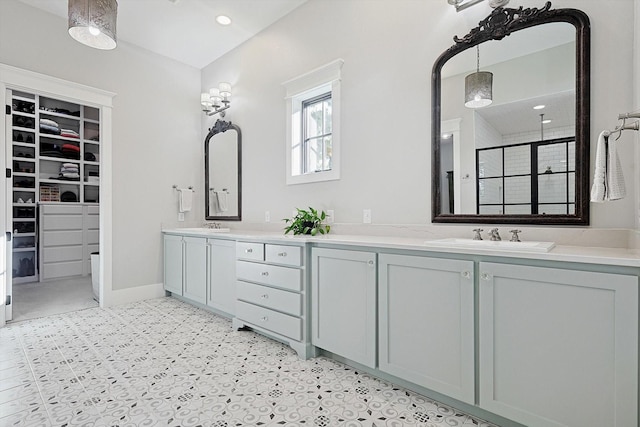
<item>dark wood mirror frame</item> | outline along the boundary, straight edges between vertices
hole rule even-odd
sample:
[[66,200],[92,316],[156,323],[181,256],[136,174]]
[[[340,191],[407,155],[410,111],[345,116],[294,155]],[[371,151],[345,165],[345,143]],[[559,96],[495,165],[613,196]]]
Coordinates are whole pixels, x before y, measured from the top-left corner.
[[[575,9],[551,9],[551,2],[547,2],[543,8],[521,8],[516,9],[499,7],[461,39],[454,35],[455,44],[439,56],[434,65],[432,72],[432,223],[489,223],[567,225],[589,225],[589,192],[590,112],[590,25],[588,16],[582,11]],[[500,40],[514,32],[535,26],[555,22],[564,22],[573,25],[576,30],[576,105],[575,130],[576,152],[575,191],[575,215],[513,214],[498,215],[494,214],[442,214],[440,153],[441,135],[441,71],[446,62],[459,53],[486,41]]]
[[[204,142],[205,156],[204,155],[205,167],[205,220],[212,220],[240,221],[242,210],[242,159],[241,155],[242,149],[242,140],[240,128],[230,121],[224,121],[218,119],[207,135]],[[223,133],[231,129],[237,131],[237,157],[238,161],[237,168],[238,201],[237,210],[237,215],[229,216],[211,215],[210,210],[210,201],[211,195],[209,177],[210,173],[209,168],[209,158],[211,154],[209,147],[211,138],[217,134]]]

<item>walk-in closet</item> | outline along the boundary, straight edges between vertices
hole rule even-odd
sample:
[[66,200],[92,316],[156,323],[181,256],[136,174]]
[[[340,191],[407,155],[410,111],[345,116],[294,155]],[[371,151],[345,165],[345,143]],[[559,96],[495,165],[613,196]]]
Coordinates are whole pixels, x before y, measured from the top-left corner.
[[100,148],[101,125],[100,120],[100,108],[30,91],[7,89],[6,99],[11,102],[7,107],[7,174],[9,186],[7,190],[7,214],[8,240],[6,267],[11,276],[13,320],[17,321],[67,311],[96,306],[99,292],[96,286],[92,286],[92,258],[95,265],[99,258]]

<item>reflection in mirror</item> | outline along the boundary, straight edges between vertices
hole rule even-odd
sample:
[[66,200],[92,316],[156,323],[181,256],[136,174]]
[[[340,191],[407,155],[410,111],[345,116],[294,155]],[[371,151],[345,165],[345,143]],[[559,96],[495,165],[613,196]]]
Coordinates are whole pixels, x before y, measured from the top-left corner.
[[[489,17],[440,57],[434,66],[433,82],[434,102],[433,111],[434,177],[433,222],[482,222],[588,224],[588,102],[588,18],[582,12],[571,9],[550,10],[549,2],[542,11],[535,9],[526,21],[518,22],[519,16],[526,15],[527,10],[497,8]],[[476,45],[480,49],[480,70],[493,73],[492,105],[474,109],[465,107],[465,77],[477,69]]]
[[210,130],[205,140],[205,186],[207,190],[205,196],[205,219],[210,220],[241,220],[241,133],[239,127],[229,122],[218,120]]

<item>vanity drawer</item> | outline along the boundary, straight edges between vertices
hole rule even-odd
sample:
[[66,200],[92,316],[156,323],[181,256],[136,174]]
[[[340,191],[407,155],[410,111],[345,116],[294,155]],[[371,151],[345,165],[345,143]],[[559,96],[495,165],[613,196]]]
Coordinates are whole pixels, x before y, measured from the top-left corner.
[[260,327],[274,332],[290,338],[296,340],[300,341],[302,337],[302,320],[299,318],[280,313],[266,308],[261,307],[241,301],[236,301],[236,316],[240,319],[248,322]]
[[274,309],[282,312],[296,316],[300,316],[302,312],[301,295],[299,294],[250,283],[238,281],[236,289],[238,299],[261,306]]
[[265,284],[272,286],[297,292],[301,291],[301,269],[278,266],[242,261],[236,261],[236,273],[237,279],[253,282]]
[[301,247],[267,244],[265,250],[265,257],[266,261],[271,263],[295,266],[301,266]]
[[260,243],[244,242],[236,242],[236,258],[241,259],[257,261],[264,261],[264,244]]

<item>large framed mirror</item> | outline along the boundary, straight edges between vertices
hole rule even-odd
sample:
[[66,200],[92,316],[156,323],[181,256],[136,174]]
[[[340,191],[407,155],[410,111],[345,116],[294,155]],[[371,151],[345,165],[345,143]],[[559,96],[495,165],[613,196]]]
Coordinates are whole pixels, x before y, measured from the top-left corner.
[[205,138],[205,219],[210,220],[226,220],[241,221],[242,182],[241,157],[241,132],[239,127],[229,121],[217,120]]
[[[454,37],[455,44],[439,56],[434,65],[432,75],[432,220],[436,223],[490,223],[588,225],[589,219],[590,28],[589,19],[584,12],[574,9],[552,9],[550,1],[541,8],[497,8],[462,38]],[[478,71],[491,73],[492,85],[487,91],[492,101],[489,106],[475,107],[465,106],[467,99],[480,85],[472,80]]]

